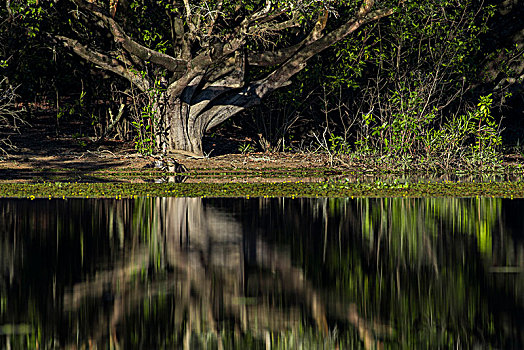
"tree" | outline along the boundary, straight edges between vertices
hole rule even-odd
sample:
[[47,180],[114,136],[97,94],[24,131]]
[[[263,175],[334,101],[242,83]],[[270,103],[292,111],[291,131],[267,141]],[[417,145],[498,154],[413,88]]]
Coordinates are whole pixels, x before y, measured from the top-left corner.
[[377,2],[373,0],[308,2],[300,0],[254,0],[247,2],[218,0],[210,1],[175,1],[171,2],[154,0],[111,1],[109,7],[101,0],[60,0],[53,2],[27,1],[38,7],[47,6],[46,11],[60,17],[60,22],[50,26],[52,37],[84,59],[107,71],[112,72],[126,79],[151,98],[151,107],[147,113],[149,126],[156,136],[156,149],[163,152],[179,150],[202,155],[202,138],[205,132],[245,109],[258,104],[263,97],[275,90],[290,83],[290,78],[303,69],[310,58],[356,31],[364,25],[394,13],[397,2]]

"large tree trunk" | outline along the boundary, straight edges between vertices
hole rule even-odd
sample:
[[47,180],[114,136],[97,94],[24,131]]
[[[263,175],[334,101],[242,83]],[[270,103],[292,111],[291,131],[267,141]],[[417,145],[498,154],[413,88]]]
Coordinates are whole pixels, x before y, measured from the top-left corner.
[[162,153],[172,152],[178,150],[193,153],[196,155],[203,155],[202,143],[202,139],[205,131],[201,121],[191,108],[189,104],[182,102],[180,98],[167,98],[168,102],[160,108],[157,109],[159,113],[160,127],[157,133],[157,141],[159,149]]
[[167,111],[167,115],[168,125],[167,124],[168,136],[166,141],[167,151],[182,150],[200,155],[203,155],[202,142],[204,131],[200,125],[198,125],[198,120],[195,115],[192,115],[189,107],[182,107],[180,108],[175,108],[172,110]]
[[210,108],[204,108],[198,103],[191,103],[185,102],[183,97],[173,97],[167,96],[165,92],[156,104],[157,122],[155,132],[157,136],[156,142],[158,151],[162,153],[182,153],[188,155],[203,156],[202,140],[205,132],[243,110],[251,106],[258,104],[260,100],[256,95],[249,97],[243,94],[241,98],[235,95],[223,100],[223,102]]
[[170,96],[167,91],[162,94],[156,103],[157,119],[157,151],[164,153],[180,153],[198,156],[203,156],[202,139],[206,132],[238,113],[248,108],[259,104],[262,97],[267,91],[260,92],[257,86],[250,86],[231,92],[229,87],[225,93],[220,93],[219,89],[206,89],[195,94],[193,89],[186,88],[180,96]]

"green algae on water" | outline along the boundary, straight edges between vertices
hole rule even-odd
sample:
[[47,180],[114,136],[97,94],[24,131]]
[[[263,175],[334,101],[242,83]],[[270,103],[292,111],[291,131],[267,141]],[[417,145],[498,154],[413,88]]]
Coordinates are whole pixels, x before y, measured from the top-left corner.
[[524,182],[492,182],[488,183],[468,182],[443,182],[393,183],[389,184],[380,182],[368,183],[352,183],[344,181],[310,182],[294,182],[266,183],[156,183],[71,183],[67,182],[33,183],[0,183],[0,197],[33,199],[40,198],[111,198],[159,197],[287,197],[438,197],[496,197],[519,198],[524,197]]

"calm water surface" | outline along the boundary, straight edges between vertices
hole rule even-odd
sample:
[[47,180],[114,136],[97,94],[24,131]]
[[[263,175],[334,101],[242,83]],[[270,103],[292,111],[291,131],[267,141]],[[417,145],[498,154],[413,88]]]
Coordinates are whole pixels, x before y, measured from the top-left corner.
[[524,349],[524,200],[480,199],[251,199],[144,198],[135,200],[0,200],[0,348],[56,348],[143,349],[164,348],[213,349],[282,348],[286,349],[409,348],[487,348]]

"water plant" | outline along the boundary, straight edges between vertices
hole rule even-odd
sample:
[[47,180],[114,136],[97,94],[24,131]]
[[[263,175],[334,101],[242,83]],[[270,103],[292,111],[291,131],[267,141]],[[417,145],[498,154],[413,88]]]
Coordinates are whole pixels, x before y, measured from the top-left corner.
[[378,196],[387,197],[493,197],[520,198],[524,197],[524,182],[463,182],[396,182],[390,183],[379,181],[372,183],[350,182],[343,180],[333,180],[322,182],[294,182],[286,181],[278,183],[238,183],[234,182],[222,183],[62,183],[64,182],[27,184],[17,183],[8,183],[0,185],[0,198],[26,198],[34,200],[41,198],[114,198],[164,197],[274,197],[370,197]]

